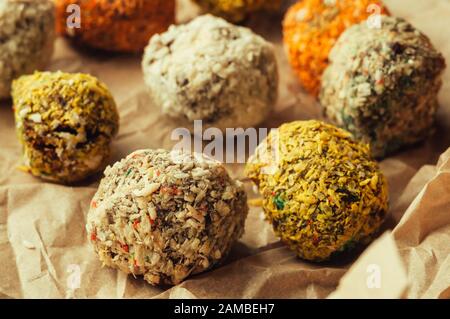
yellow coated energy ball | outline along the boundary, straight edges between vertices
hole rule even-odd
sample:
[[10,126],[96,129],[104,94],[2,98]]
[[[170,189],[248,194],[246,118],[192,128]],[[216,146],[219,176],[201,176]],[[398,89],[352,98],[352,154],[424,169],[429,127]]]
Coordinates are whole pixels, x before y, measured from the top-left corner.
[[257,11],[275,11],[279,9],[281,4],[281,0],[193,0],[197,3],[204,9],[209,12],[213,14],[224,18],[232,22],[239,22],[243,20],[250,14]]
[[388,208],[388,195],[387,182],[378,165],[371,157],[368,145],[355,141],[351,134],[334,126],[313,120],[314,121],[298,121],[282,125],[277,131],[272,131],[269,135],[258,147],[246,166],[246,175],[256,183],[263,198],[263,207],[266,217],[272,224],[275,232],[299,257],[312,261],[322,261],[350,248],[359,242],[366,242],[378,230],[386,215]]
[[36,72],[35,74],[21,77],[13,82],[12,93],[17,131],[23,150],[24,169],[32,174],[45,180],[62,183],[71,183],[79,181],[102,169],[110,153],[110,144],[112,139],[118,132],[119,118],[114,100],[106,86],[90,75],[84,74],[71,74],[60,72]]

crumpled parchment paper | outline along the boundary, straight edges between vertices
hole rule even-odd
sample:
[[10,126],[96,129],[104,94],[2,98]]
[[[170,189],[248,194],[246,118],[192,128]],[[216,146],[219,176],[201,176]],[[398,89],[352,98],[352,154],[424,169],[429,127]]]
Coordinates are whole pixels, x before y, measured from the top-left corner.
[[[258,298],[323,298],[335,291],[343,275],[351,268],[335,295],[346,297],[367,297],[366,293],[348,286],[348,276],[357,286],[368,280],[364,273],[365,257],[376,255],[382,277],[385,265],[392,265],[390,270],[406,279],[382,288],[371,297],[450,298],[450,149],[446,151],[450,144],[450,67],[444,75],[444,84],[440,96],[441,107],[435,136],[423,144],[383,161],[381,165],[390,183],[391,208],[389,218],[383,228],[392,232],[379,239],[391,242],[385,254],[381,253],[376,243],[366,249],[360,260],[355,262],[362,249],[327,263],[315,264],[299,260],[276,239],[269,224],[265,222],[261,208],[252,206],[246,225],[245,235],[236,245],[223,265],[209,272],[192,277],[177,287],[156,288],[149,285],[140,278],[129,277],[118,271],[102,267],[88,242],[84,224],[90,200],[96,190],[100,174],[80,185],[68,187],[45,183],[16,169],[21,151],[15,135],[11,101],[0,102],[0,260],[2,267],[0,274],[0,297],[27,298]],[[63,39],[58,39],[50,70],[91,73],[107,83],[117,101],[121,117],[120,133],[113,145],[112,163],[139,148],[169,148],[177,141],[172,141],[170,134],[177,124],[162,115],[149,99],[144,87],[140,66],[140,56],[131,56],[107,54],[74,47]],[[280,98],[273,115],[261,127],[276,127],[284,122],[300,119],[321,118],[321,111],[314,99],[304,93],[289,68],[281,43],[280,13],[276,17],[262,14],[251,18],[245,24],[275,44],[281,75]],[[392,14],[406,18],[430,37],[438,49],[442,51],[450,65],[450,47],[448,25],[450,14],[450,2],[445,0],[385,0]],[[180,0],[178,4],[178,22],[188,21],[200,11],[187,0]],[[243,164],[228,165],[233,177],[243,179]],[[251,197],[257,196],[248,182],[247,189]]]

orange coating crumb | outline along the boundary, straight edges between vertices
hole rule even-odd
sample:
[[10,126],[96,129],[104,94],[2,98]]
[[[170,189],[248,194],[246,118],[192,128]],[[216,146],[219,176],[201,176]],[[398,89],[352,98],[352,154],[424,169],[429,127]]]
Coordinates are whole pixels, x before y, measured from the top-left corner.
[[[75,39],[75,41],[89,46],[93,48],[110,51],[127,52],[139,52],[143,50],[148,43],[149,40],[154,34],[164,32],[175,20],[175,0],[63,0],[55,0],[56,4],[56,19],[57,23],[56,27],[58,33]],[[80,7],[81,17],[81,28],[71,28],[67,27],[67,21],[71,16],[73,12],[66,13],[67,7],[71,4],[75,4]]]
[[369,10],[371,4],[379,5],[380,10],[379,14],[389,14],[388,10],[380,1],[374,0],[303,0],[291,6],[285,16],[283,23],[283,39],[288,55],[289,61],[303,86],[310,93],[317,97],[320,87],[321,77],[328,64],[328,55],[340,35],[349,27],[365,20],[376,12]]

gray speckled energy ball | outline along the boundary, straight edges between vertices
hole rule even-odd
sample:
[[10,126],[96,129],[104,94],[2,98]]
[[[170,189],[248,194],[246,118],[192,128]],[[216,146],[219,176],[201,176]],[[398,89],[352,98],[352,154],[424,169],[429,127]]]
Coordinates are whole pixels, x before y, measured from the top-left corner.
[[205,271],[223,260],[230,250],[233,243],[243,234],[245,221],[248,211],[246,196],[241,183],[230,178],[223,165],[200,154],[187,154],[162,150],[142,150],[133,153],[105,170],[105,175],[93,200],[87,218],[87,230],[91,241],[100,259],[105,265],[116,268],[133,275],[143,275],[145,280],[153,285],[170,284],[178,284],[190,275]]
[[185,25],[171,26],[167,32],[153,37],[146,49],[142,65],[146,84],[155,103],[161,107],[164,113],[175,118],[184,120],[188,126],[195,120],[203,120],[204,127],[217,127],[223,130],[228,127],[250,127],[258,124],[264,120],[277,100],[278,75],[276,59],[273,46],[249,29],[233,25],[220,18],[205,14]]
[[323,75],[320,102],[324,106],[327,117],[340,126],[351,132],[359,139],[370,144],[375,157],[384,157],[406,146],[419,142],[430,135],[438,106],[437,96],[442,83],[442,74],[445,67],[445,59],[433,46],[428,38],[403,19],[383,16],[381,28],[370,28],[366,22],[351,27],[339,38],[330,55],[330,64]]
[[44,67],[49,61],[52,55],[54,42],[55,15],[53,2],[49,0],[0,0],[0,7],[0,99],[6,98],[10,96],[11,84],[13,80],[22,75],[31,73]]

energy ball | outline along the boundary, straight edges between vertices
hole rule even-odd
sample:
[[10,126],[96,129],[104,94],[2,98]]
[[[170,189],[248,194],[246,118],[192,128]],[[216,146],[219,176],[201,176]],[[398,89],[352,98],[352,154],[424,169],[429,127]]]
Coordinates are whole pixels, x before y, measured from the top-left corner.
[[23,149],[23,156],[24,164],[22,168],[32,174],[45,180],[62,183],[72,183],[77,182],[102,169],[110,153],[110,144],[113,137],[118,133],[119,119],[114,99],[105,85],[92,76],[85,74],[71,74],[59,72],[37,72],[32,75],[23,76],[13,82],[12,93],[17,133]]
[[203,15],[185,25],[173,26],[165,33],[153,37],[146,49],[142,64],[145,82],[155,103],[162,108],[163,113],[187,123],[187,127],[195,120],[203,120],[203,127],[216,127],[223,130],[228,127],[251,127],[260,123],[266,118],[277,100],[278,76],[276,59],[273,46],[247,28],[239,27],[211,15]]
[[[175,17],[175,0],[61,0],[55,0],[57,5],[57,29],[59,33],[72,38],[77,42],[94,48],[108,51],[129,52],[141,52],[147,44],[149,39],[155,34],[166,30],[170,24],[174,23]],[[80,27],[75,27],[77,13],[80,13]],[[79,12],[75,11],[71,5],[79,6]]]
[[279,9],[281,5],[281,0],[193,0],[197,3],[204,9],[209,12],[215,15],[220,16],[232,22],[239,22],[245,19],[250,14],[257,11],[275,11]]
[[433,46],[428,38],[403,19],[384,16],[382,20],[381,28],[369,28],[365,22],[354,26],[343,34],[330,54],[330,65],[324,73],[320,97],[320,101],[324,108],[326,116],[336,124],[353,133],[356,138],[370,144],[375,157],[382,158],[404,147],[421,141],[430,135],[438,107],[437,95],[442,84],[442,75],[445,68],[445,59]]
[[54,6],[52,1],[40,0],[41,1],[32,0],[24,1],[8,0],[2,0],[0,3],[0,99],[4,99],[10,97],[11,84],[14,79],[22,75],[31,73],[37,70],[44,68],[52,56],[54,43]]
[[328,124],[313,120],[292,122],[283,125],[276,131],[272,131],[258,147],[246,166],[246,175],[256,183],[263,198],[263,207],[266,217],[272,225],[276,234],[301,258],[317,262],[326,260],[353,247],[359,242],[368,242],[384,221],[388,208],[388,196],[387,183],[377,164],[371,157],[368,145],[355,141],[350,133]]
[[328,56],[330,51],[343,31],[352,25],[363,21],[376,14],[387,14],[387,9],[382,5],[380,1],[370,0],[303,0],[293,5],[288,11],[285,16],[283,24],[283,39],[288,55],[289,61],[304,88],[311,94],[317,96],[320,88],[321,76],[328,64]]
[[87,218],[87,229],[90,240],[103,264],[120,270],[128,274],[142,275],[146,281],[153,285],[176,285],[191,275],[206,271],[223,260],[230,251],[232,244],[243,235],[245,221],[248,211],[246,195],[240,182],[231,179],[223,165],[198,153],[187,154],[179,151],[153,150],[141,150],[133,153],[105,170],[105,175],[91,203]]

